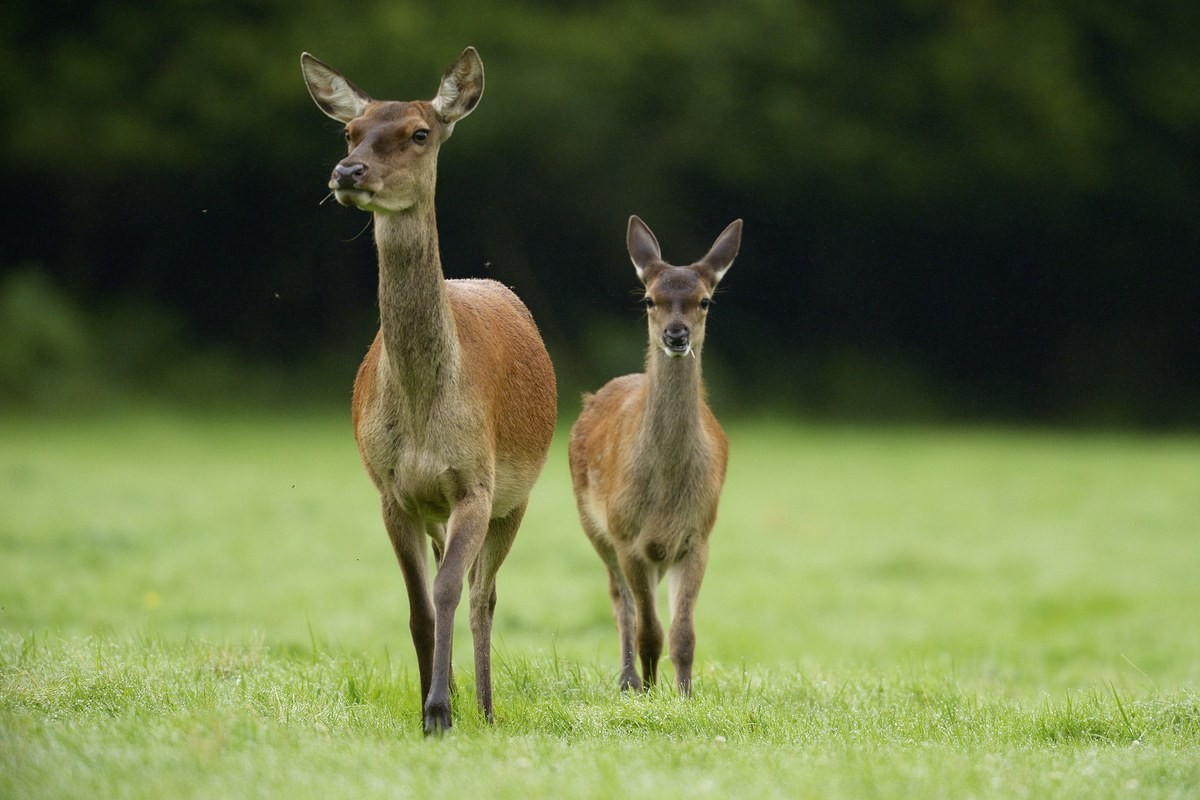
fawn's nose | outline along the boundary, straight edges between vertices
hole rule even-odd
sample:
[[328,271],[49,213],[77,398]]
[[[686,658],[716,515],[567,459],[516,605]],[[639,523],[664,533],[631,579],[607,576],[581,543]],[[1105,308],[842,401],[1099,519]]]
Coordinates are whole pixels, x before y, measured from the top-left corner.
[[366,165],[361,163],[354,163],[346,164],[340,163],[335,166],[331,178],[332,189],[352,189],[361,183],[367,171]]
[[689,328],[681,324],[669,326],[662,335],[663,343],[669,348],[678,350],[688,347],[690,336]]

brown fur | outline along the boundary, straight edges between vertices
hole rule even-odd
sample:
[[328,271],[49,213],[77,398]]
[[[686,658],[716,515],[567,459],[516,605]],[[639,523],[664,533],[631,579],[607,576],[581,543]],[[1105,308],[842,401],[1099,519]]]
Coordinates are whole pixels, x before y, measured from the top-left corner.
[[[556,377],[532,316],[513,292],[492,280],[445,280],[441,268],[434,202],[437,151],[458,121],[472,111],[483,89],[482,65],[471,47],[445,73],[437,99],[427,102],[376,102],[323,62],[305,54],[302,64],[313,100],[330,116],[347,124],[348,153],[329,180],[339,202],[373,212],[379,261],[380,330],[357,372],[351,415],[359,450],[368,473],[380,494],[384,521],[407,585],[411,628],[421,678],[425,733],[438,733],[450,727],[451,646],[454,616],[468,571],[478,706],[491,721],[490,633],[496,599],[495,576],[517,533],[532,487],[545,462],[556,417]],[[430,594],[426,537],[431,538],[438,568]]]
[[[674,267],[662,262],[656,239],[636,215],[630,219],[628,249],[647,292],[649,339],[645,373],[614,378],[593,395],[585,395],[583,410],[571,432],[569,458],[574,492],[582,527],[607,567],[611,599],[621,644],[621,690],[654,685],[664,637],[655,609],[655,589],[664,574],[670,574],[672,613],[670,651],[679,691],[690,695],[695,642],[694,609],[708,559],[708,539],[714,524],[728,457],[727,438],[705,401],[700,355],[704,339],[707,303],[740,244],[741,220],[735,221],[720,236],[704,259],[690,267]],[[640,679],[634,663],[635,644],[643,672]]]

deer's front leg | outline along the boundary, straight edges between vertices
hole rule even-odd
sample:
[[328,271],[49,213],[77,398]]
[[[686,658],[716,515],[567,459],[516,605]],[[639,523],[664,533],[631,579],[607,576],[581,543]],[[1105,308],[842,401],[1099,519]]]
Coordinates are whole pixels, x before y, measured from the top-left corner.
[[424,730],[426,734],[441,733],[452,726],[451,717],[449,683],[451,666],[450,662],[455,612],[462,596],[464,577],[479,553],[488,528],[491,506],[491,494],[483,490],[468,493],[454,506],[447,527],[447,538],[441,564],[434,581],[433,598],[435,621],[432,685],[424,707]]
[[690,696],[692,688],[692,674],[695,646],[694,610],[706,566],[708,551],[707,542],[700,542],[671,567],[668,575],[672,618],[670,630],[669,653],[675,670],[676,682],[679,692],[685,696]]
[[642,682],[637,672],[635,654],[635,607],[632,594],[625,579],[617,553],[606,532],[601,530],[585,513],[581,518],[585,532],[605,565],[609,581],[609,594],[618,633],[621,669],[619,679],[619,685],[622,692],[642,689]]
[[643,674],[643,688],[648,689],[656,683],[657,665],[663,646],[663,630],[656,613],[655,594],[658,572],[656,567],[637,556],[622,554],[620,558],[621,569],[633,599],[637,647]]
[[404,514],[389,496],[384,495],[382,505],[384,523],[404,578],[410,607],[410,630],[417,658],[423,700],[428,696],[431,686],[435,631],[435,615],[429,592],[427,569],[428,554],[423,527]]
[[616,563],[615,554],[611,564],[606,561],[609,582],[609,592],[617,627],[620,648],[621,666],[619,685],[622,692],[642,689],[642,682],[637,672],[635,662],[635,629],[636,625],[635,606],[632,594]]

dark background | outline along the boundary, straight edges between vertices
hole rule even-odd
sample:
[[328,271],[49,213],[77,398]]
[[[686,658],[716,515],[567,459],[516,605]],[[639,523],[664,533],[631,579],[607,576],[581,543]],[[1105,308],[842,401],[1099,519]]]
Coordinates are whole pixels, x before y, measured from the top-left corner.
[[623,246],[627,216],[641,214],[677,264],[697,259],[730,219],[745,218],[744,244],[711,316],[705,367],[714,401],[726,413],[772,411],[816,418],[954,420],[1195,427],[1200,421],[1200,7],[1193,2],[814,2],[678,3],[608,2],[332,3],[307,0],[16,3],[0,10],[0,175],[4,188],[0,241],[0,405],[43,407],[142,395],[294,403],[347,397],[349,381],[375,327],[373,244],[366,214],[322,202],[327,174],[343,150],[339,127],[314,107],[300,77],[299,52],[309,49],[380,99],[431,98],[442,71],[468,43],[479,48],[488,74],[485,97],[442,150],[437,205],[447,274],[490,276],[514,286],[539,320],[561,378],[564,413],[574,414],[575,392],[640,367],[645,335],[633,292],[637,284]]

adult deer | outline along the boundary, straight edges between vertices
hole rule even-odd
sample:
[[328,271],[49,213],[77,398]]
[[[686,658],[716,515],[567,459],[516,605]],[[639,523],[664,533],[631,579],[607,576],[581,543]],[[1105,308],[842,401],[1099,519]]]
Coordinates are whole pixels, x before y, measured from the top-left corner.
[[[687,267],[664,263],[656,237],[638,216],[630,217],[626,246],[644,288],[649,331],[645,373],[614,378],[594,395],[585,396],[583,411],[572,429],[568,456],[581,525],[607,567],[611,600],[620,640],[622,691],[655,684],[664,635],[655,610],[655,591],[664,573],[670,574],[670,653],[679,692],[690,695],[695,644],[694,610],[708,557],[708,544],[726,471],[728,448],[726,437],[705,400],[700,357],[712,294],[735,258],[740,244],[742,221],[737,219],[722,232],[703,259]],[[634,662],[635,642],[643,673],[640,680]]]
[[[344,124],[349,153],[334,168],[328,185],[340,204],[372,212],[379,267],[380,329],[358,371],[353,393],[353,427],[362,460],[381,497],[383,519],[407,587],[411,630],[421,678],[424,733],[439,733],[451,727],[451,649],[454,617],[468,572],[477,702],[489,723],[493,715],[490,657],[491,628],[496,600],[495,577],[515,538],[533,485],[544,465],[556,418],[556,381],[549,358],[531,314],[513,292],[492,280],[446,280],[442,272],[434,202],[437,154],[457,123],[475,109],[484,88],[483,66],[475,49],[468,47],[444,74],[433,101],[374,101],[336,70],[305,52],[301,66],[311,96],[323,113]],[[438,566],[430,596],[426,535],[430,536]]]

